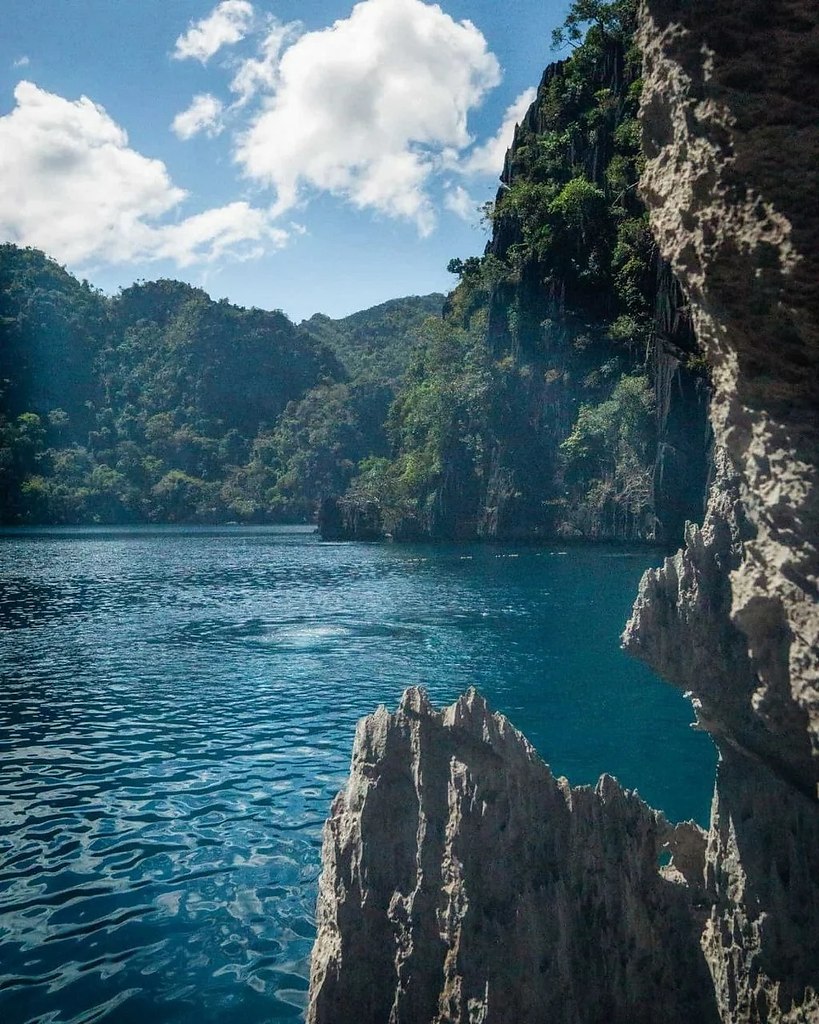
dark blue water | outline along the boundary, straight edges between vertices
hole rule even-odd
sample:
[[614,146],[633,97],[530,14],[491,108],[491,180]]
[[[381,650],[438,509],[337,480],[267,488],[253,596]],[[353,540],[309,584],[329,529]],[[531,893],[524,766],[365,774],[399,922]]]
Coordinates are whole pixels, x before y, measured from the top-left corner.
[[0,1020],[4,1024],[112,1021],[135,1024],[297,1021],[305,1002],[321,829],[332,796],[345,778],[356,719],[382,702],[393,708],[406,684],[422,682],[439,705],[474,683],[527,734],[556,773],[587,783],[607,769],[673,817],[706,818],[715,757],[709,739],[687,728],[692,712],[681,696],[619,651],[617,642],[641,573],[657,555],[574,548],[565,553],[497,548],[435,548],[321,544],[305,529],[62,530],[0,534]]

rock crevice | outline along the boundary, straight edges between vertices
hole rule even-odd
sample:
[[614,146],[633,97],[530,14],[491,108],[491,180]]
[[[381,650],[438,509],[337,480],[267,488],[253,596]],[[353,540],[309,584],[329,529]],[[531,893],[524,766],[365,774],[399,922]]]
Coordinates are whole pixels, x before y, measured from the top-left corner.
[[[705,912],[704,873],[705,835],[693,822],[675,826],[607,775],[594,787],[571,787],[565,779],[555,778],[525,738],[473,690],[439,713],[431,707],[422,689],[407,690],[395,715],[382,708],[359,724],[348,786],[336,799],[326,828],[318,910],[318,937],[313,956],[309,1021],[363,1024],[490,1021],[499,1023],[544,1020],[629,1022],[678,1021],[718,1021],[699,938]],[[663,853],[672,855],[669,864],[658,866]]]

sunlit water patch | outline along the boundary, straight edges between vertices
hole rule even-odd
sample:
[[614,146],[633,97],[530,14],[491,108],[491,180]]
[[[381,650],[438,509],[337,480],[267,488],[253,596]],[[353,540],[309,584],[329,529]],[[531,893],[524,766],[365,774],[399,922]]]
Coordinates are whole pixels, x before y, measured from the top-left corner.
[[599,549],[547,550],[322,544],[306,529],[172,529],[7,531],[0,534],[0,1017],[3,1024],[214,1022],[297,1021],[304,1011],[322,823],[347,770],[355,721],[382,701],[392,707],[408,683],[423,683],[439,705],[475,684],[527,734],[556,772],[587,783],[607,769],[672,816],[705,819],[715,758],[708,739],[690,730],[691,710],[678,694],[619,651],[617,641],[640,575],[656,556]]

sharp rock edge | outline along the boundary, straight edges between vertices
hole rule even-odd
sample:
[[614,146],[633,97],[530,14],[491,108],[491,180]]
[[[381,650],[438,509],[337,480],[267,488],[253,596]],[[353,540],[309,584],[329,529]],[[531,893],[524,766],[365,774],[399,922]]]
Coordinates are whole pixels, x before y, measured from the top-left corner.
[[[713,371],[716,469],[705,522],[688,528],[685,549],[645,576],[623,643],[693,697],[701,725],[712,733],[721,753],[708,836],[692,825],[674,826],[606,776],[591,790],[554,778],[522,736],[471,692],[443,712],[434,712],[421,690],[408,690],[395,716],[382,708],[359,726],[349,784],[336,800],[326,830],[308,1018],[311,1024],[461,1022],[722,1022],[730,1024],[813,1024],[819,1020],[819,552],[819,179],[819,9],[812,0],[643,0],[639,38],[645,66],[642,116],[647,164],[641,187],[661,249],[689,296],[699,338]],[[657,869],[662,848],[674,849],[673,865]]]
[[[312,1024],[369,1024],[439,1022],[605,1021],[638,1024],[657,1021],[717,1021],[699,938],[703,916],[704,832],[691,822],[675,826],[607,775],[594,787],[574,787],[552,775],[525,738],[473,690],[440,712],[432,709],[423,690],[407,689],[395,715],[381,708],[358,725],[348,786],[335,800],[325,832],[308,1020]],[[660,868],[662,853],[671,853],[671,863]]]

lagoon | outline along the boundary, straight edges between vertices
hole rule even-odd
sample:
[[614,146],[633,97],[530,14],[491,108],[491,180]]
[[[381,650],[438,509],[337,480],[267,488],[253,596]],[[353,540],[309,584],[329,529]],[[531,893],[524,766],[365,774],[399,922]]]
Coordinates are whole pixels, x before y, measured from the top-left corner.
[[708,737],[689,728],[693,712],[680,694],[619,650],[618,640],[642,571],[659,560],[657,551],[600,547],[540,548],[322,543],[308,527],[10,529],[0,532],[0,1016],[4,1024],[145,1023],[298,1021],[305,1004],[322,823],[347,771],[356,720],[382,702],[394,708],[405,685],[421,683],[439,707],[473,684],[526,734],[555,772],[582,784],[608,770],[674,819],[707,820],[716,755]]

